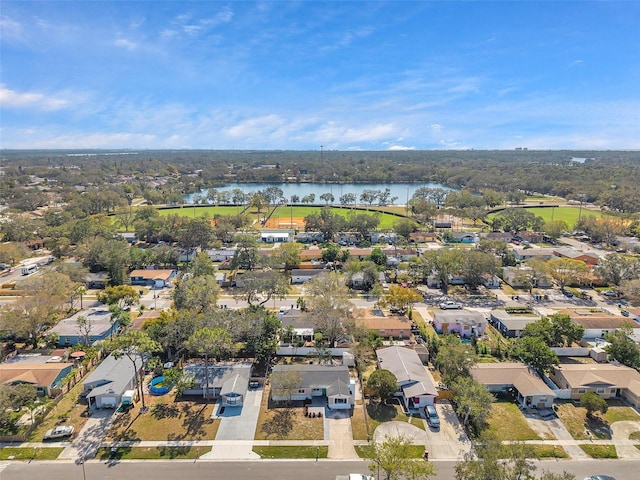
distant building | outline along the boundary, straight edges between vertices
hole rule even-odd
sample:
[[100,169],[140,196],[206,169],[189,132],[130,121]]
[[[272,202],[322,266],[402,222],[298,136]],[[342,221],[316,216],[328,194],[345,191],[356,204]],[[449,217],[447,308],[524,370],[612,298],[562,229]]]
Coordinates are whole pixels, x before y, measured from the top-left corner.
[[85,336],[79,325],[78,321],[80,317],[84,317],[87,321],[88,337],[89,345],[93,345],[96,341],[105,340],[118,331],[119,326],[118,322],[112,320],[112,313],[104,306],[80,311],[69,317],[62,320],[56,325],[47,331],[47,334],[54,334],[58,335],[58,346],[68,346],[86,343]]

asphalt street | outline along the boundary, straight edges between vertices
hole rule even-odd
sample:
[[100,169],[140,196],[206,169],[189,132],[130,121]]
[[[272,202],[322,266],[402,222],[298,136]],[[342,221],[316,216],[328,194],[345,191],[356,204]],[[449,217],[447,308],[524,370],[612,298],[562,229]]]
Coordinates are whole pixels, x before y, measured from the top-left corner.
[[[84,466],[68,462],[0,462],[0,480],[137,480],[153,478],[155,480],[173,480],[181,478],[192,480],[245,480],[295,480],[303,478],[307,480],[333,480],[337,474],[357,473],[369,473],[368,463],[363,461],[311,460],[289,461],[262,460],[237,462],[217,461],[170,460],[172,461],[130,461],[113,463],[94,461],[87,462]],[[618,480],[637,480],[640,469],[640,461],[634,460],[570,460],[560,461],[552,460],[536,462],[538,474],[547,469],[557,474],[565,471],[574,474],[577,480],[581,480],[586,476],[597,474],[611,474]],[[437,470],[436,480],[453,480],[455,476],[455,461],[435,462]]]

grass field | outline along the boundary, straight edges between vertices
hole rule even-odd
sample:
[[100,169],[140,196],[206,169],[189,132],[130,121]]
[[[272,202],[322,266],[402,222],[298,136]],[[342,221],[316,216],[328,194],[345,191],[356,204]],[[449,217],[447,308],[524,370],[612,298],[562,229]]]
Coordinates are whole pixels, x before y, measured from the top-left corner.
[[123,447],[117,448],[113,453],[110,448],[100,448],[97,453],[96,457],[102,461],[136,459],[150,460],[171,459],[196,459],[205,454],[211,451],[211,447],[197,446],[165,446],[161,447]]
[[[589,210],[583,207],[581,210],[579,206],[560,206],[558,207],[528,207],[527,211],[532,213],[537,216],[542,217],[545,222],[552,220],[562,220],[566,222],[570,229],[572,230],[579,217],[593,216],[599,218],[605,216],[602,212],[599,211]],[[489,218],[496,214],[489,214]]]
[[328,456],[328,446],[317,446],[319,447],[308,446],[255,446],[252,451],[256,453],[262,458],[271,459],[304,459],[315,458],[326,459]]
[[614,445],[601,445],[583,444],[579,446],[583,451],[593,458],[598,459],[614,459],[618,458],[615,447]]
[[32,447],[2,447],[0,450],[0,460],[55,460],[65,448],[62,447],[48,447],[44,448]]
[[505,402],[497,402],[492,404],[491,414],[488,421],[489,425],[487,433],[492,436],[501,441],[513,441],[536,440],[541,438],[528,424],[522,413],[516,404]]

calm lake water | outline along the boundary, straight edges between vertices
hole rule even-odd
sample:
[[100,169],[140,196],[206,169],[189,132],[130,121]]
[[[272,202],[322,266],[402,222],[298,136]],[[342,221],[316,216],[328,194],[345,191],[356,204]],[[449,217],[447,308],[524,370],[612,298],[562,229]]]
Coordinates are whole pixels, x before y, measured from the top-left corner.
[[[335,184],[313,183],[232,183],[225,186],[215,188],[217,192],[239,189],[243,191],[245,195],[263,190],[268,187],[276,187],[281,189],[285,198],[289,200],[293,195],[297,195],[300,199],[310,194],[315,194],[315,204],[325,203],[318,196],[330,192],[335,198],[334,204],[338,204],[340,196],[344,194],[355,194],[359,201],[361,193],[365,190],[385,191],[388,187],[390,191],[390,199],[396,197],[392,204],[404,205],[413,195],[416,190],[421,187],[440,188],[447,190],[455,190],[444,185],[435,183],[411,184],[406,183],[386,184]],[[193,203],[193,195],[202,195],[206,197],[209,190],[205,189],[195,194],[185,195],[185,200],[188,204]]]

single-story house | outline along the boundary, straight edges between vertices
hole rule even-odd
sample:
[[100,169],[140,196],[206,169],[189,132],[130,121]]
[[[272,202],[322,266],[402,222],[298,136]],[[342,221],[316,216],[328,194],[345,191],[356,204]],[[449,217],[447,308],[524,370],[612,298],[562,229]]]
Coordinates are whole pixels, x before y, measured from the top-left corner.
[[534,243],[541,243],[543,240],[544,235],[542,233],[530,231],[522,231],[518,234],[522,239],[522,240],[527,242]]
[[[117,321],[112,321],[112,314],[105,306],[95,308],[82,310],[67,318],[60,321],[53,327],[48,330],[47,334],[58,334],[58,346],[68,346],[80,344],[86,344],[85,332],[87,330],[88,344],[91,345],[98,341],[107,339],[118,331],[119,326]],[[86,327],[80,327],[78,322],[80,317],[86,318]]]
[[[313,341],[316,326],[312,318],[308,315],[302,315],[302,311],[298,309],[292,308],[286,311],[277,315],[285,332],[280,340],[287,343],[297,338],[306,341]],[[294,338],[286,338],[285,335],[290,326],[292,335],[293,334]]]
[[349,245],[354,245],[358,243],[362,240],[362,235],[358,232],[340,232],[335,234],[334,235],[333,240],[334,242],[344,246]]
[[236,252],[236,249],[210,249],[205,251],[210,259],[214,262],[230,262],[233,258]]
[[322,273],[326,273],[326,270],[316,269],[291,269],[291,284],[302,284],[310,280],[315,276]]
[[[136,384],[136,374],[133,363],[128,356],[116,357],[112,354],[103,360],[93,372],[87,376],[82,383],[84,388],[83,393],[87,400],[89,409],[92,410],[96,408],[116,408],[121,404],[122,396],[126,391],[135,388]],[[135,362],[137,368],[142,368],[143,364],[143,358],[138,355]]]
[[437,399],[438,392],[431,376],[425,368],[417,353],[413,349],[396,346],[393,346],[376,350],[376,354],[378,359],[378,368],[387,370],[394,374],[397,380],[398,386],[397,396],[401,397],[407,409],[414,408],[420,408],[430,405],[434,405]]
[[321,232],[314,232],[311,231],[307,232],[299,232],[296,236],[296,241],[300,243],[311,243],[316,242],[320,243],[324,241],[324,234]]
[[123,239],[127,241],[128,243],[132,245],[136,243],[137,239],[136,232],[120,232],[118,235]]
[[[252,370],[252,362],[218,362],[216,363],[211,363],[207,366],[203,363],[195,363],[189,364],[184,367],[184,373],[193,378],[194,384],[183,392],[184,395],[198,395],[204,397],[217,399],[219,398],[223,406],[242,406],[248,389],[248,385]],[[207,387],[207,371],[208,373],[208,390]]]
[[260,235],[260,241],[264,243],[287,243],[293,241],[294,232],[291,230],[277,230],[275,231],[262,231]]
[[413,232],[409,234],[409,242],[418,243],[436,242],[439,238],[439,234],[436,232]]
[[409,339],[411,335],[411,329],[412,321],[406,316],[389,316],[370,314],[363,317],[359,317],[354,320],[356,325],[378,333],[380,337],[384,338],[403,339]]
[[59,393],[59,389],[62,387],[64,378],[72,371],[73,367],[72,363],[61,362],[57,359],[44,355],[42,361],[38,361],[40,356],[32,356],[26,357],[17,355],[0,365],[0,383],[4,385],[11,386],[22,384],[28,384],[35,387],[38,396],[46,396],[53,397]]
[[543,260],[549,260],[557,257],[553,248],[514,248],[513,250],[515,259],[518,261],[523,261],[535,258]]
[[484,274],[483,277],[483,282],[482,282],[485,287],[489,289],[493,289],[500,288],[501,282],[500,278],[495,275],[489,274]]
[[556,395],[535,372],[533,369],[523,364],[515,363],[495,363],[477,364],[470,371],[471,376],[478,382],[486,386],[490,392],[495,393],[506,392],[513,388],[515,392],[518,403],[523,407],[542,409],[551,408]]
[[625,317],[613,315],[605,311],[599,311],[566,309],[559,312],[568,315],[572,321],[584,328],[583,339],[587,339],[604,338],[606,334],[614,332],[625,325],[632,326],[632,334],[635,336],[640,336],[640,323]]
[[524,288],[527,284],[530,278],[533,280],[532,288],[548,288],[552,286],[553,280],[548,276],[539,271],[534,278],[532,278],[534,274],[532,269],[524,264],[518,267],[503,267],[503,281],[514,288]]
[[87,288],[92,289],[104,289],[107,285],[109,280],[109,276],[108,272],[96,272],[94,273],[89,273],[85,278],[85,283]]
[[318,365],[302,365],[274,365],[271,375],[271,397],[273,401],[310,400],[314,397],[326,397],[328,409],[351,409],[355,403],[355,381],[351,382],[348,366]]
[[480,239],[497,240],[502,240],[507,243],[511,242],[513,238],[513,234],[510,232],[479,232],[478,235]]
[[169,269],[140,269],[138,270],[133,270],[129,275],[131,285],[136,285],[151,286],[155,288],[171,287],[177,274],[177,270]]
[[533,323],[540,319],[540,315],[532,315],[528,316],[524,315],[513,315],[504,310],[495,309],[490,312],[489,322],[497,328],[503,336],[509,338],[518,338],[521,336],[524,329],[528,324]]
[[583,393],[593,392],[606,399],[621,397],[630,403],[636,409],[640,408],[640,373],[632,368],[620,365],[608,364],[564,364],[552,368],[550,377],[559,388],[571,390],[571,399],[578,400]]
[[433,325],[437,333],[442,334],[458,334],[462,337],[470,338],[474,335],[478,337],[484,335],[487,321],[481,313],[468,310],[461,309],[459,310],[436,310],[433,314]]
[[594,253],[580,252],[570,247],[560,247],[554,249],[554,254],[556,257],[567,258],[584,261],[588,265],[591,267],[596,266],[600,260],[600,256]]
[[629,318],[636,321],[640,322],[640,308],[633,308],[628,310],[629,312]]
[[417,249],[407,248],[401,248],[389,246],[382,249],[383,253],[389,257],[394,257],[401,261],[407,261],[413,257],[419,256],[419,252]]
[[475,233],[461,232],[451,232],[447,240],[450,243],[463,243],[468,244],[475,243],[479,240]]
[[300,258],[302,262],[308,262],[306,261],[317,262],[322,258],[322,254],[323,250],[316,246],[311,246],[308,248],[303,249],[300,253]]
[[189,262],[195,259],[196,256],[198,252],[196,248],[186,249],[181,248],[177,250],[178,254],[178,261],[181,262]]
[[147,321],[155,319],[160,317],[162,312],[161,310],[149,309],[145,309],[142,313],[134,319],[132,321],[128,328],[131,330],[138,330],[142,329],[144,325]]
[[370,239],[372,243],[396,243],[398,235],[394,232],[381,232],[375,231],[370,233]]

